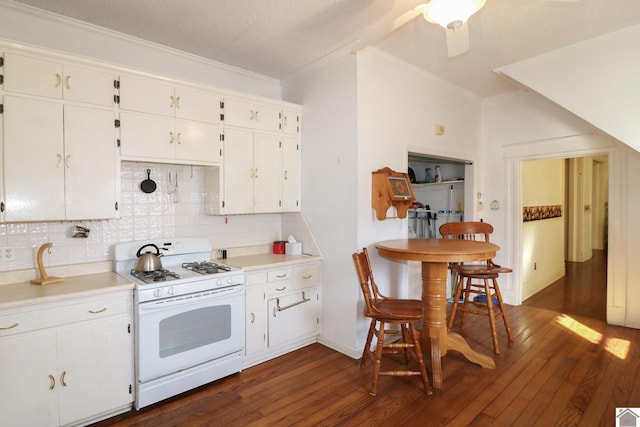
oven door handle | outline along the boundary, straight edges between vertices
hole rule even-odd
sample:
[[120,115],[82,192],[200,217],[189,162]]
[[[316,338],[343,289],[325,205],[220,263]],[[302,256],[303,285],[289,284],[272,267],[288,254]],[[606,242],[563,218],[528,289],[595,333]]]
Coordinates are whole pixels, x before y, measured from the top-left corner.
[[244,288],[240,287],[231,289],[219,290],[212,292],[207,291],[199,293],[153,301],[144,302],[139,304],[139,311],[146,311],[163,310],[167,308],[187,304],[192,304],[210,300],[221,299],[244,293]]

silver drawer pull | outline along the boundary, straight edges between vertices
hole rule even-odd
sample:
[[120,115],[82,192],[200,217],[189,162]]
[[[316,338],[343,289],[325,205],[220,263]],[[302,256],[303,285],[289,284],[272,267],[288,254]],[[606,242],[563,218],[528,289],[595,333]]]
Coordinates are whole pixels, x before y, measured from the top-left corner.
[[313,277],[313,275],[311,274],[309,274],[301,277],[304,279],[309,279]]
[[99,310],[89,310],[88,312],[92,314],[96,314],[101,313],[106,311],[108,309],[105,307]]
[[[304,292],[302,292],[302,300],[291,304],[287,306],[284,307],[280,307],[279,301],[279,297],[276,301],[277,310],[279,311],[283,311],[294,307],[298,305],[302,304],[311,300],[310,298],[306,298]],[[274,318],[275,316],[275,310],[274,312]]]
[[276,275],[277,278],[282,278],[287,277],[287,273],[283,273],[283,274]]
[[55,379],[50,373],[48,376],[50,380],[50,385],[49,390],[53,390],[55,387]]
[[20,325],[18,324],[20,323],[14,323],[13,325],[6,327],[0,327],[0,330],[7,330],[12,329]]
[[286,290],[287,288],[288,287],[284,286],[280,288],[276,288],[275,290],[280,292]]

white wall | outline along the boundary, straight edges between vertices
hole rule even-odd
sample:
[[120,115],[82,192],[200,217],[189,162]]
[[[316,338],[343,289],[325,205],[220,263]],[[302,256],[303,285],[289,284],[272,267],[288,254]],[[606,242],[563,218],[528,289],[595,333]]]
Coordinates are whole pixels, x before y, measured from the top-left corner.
[[[553,218],[526,222],[522,224],[523,251],[522,264],[522,300],[526,299],[561,277],[565,274],[564,228],[566,212],[563,206],[563,217]],[[564,159],[551,159],[522,162],[522,207],[533,206],[564,205]]]
[[194,81],[220,87],[280,99],[280,86],[279,81],[244,70],[139,39],[79,21],[52,14],[19,4],[0,2],[0,38],[14,41],[19,44],[30,44],[55,49],[138,69]]
[[[362,301],[350,253],[366,246],[372,259],[374,274],[383,291],[394,296],[420,295],[420,282],[409,284],[406,264],[379,258],[373,245],[378,241],[406,236],[407,220],[392,218],[378,222],[371,206],[371,172],[386,166],[399,171],[406,171],[408,147],[440,156],[463,159],[474,159],[480,127],[480,101],[476,97],[425,72],[373,49],[369,49],[354,56],[349,54],[282,83],[283,94],[287,99],[304,105],[303,140],[303,211],[315,235],[324,258],[322,336],[320,341],[355,357],[360,357],[369,322],[362,317]],[[437,123],[446,125],[447,131],[444,136],[434,136],[434,127]],[[388,214],[396,216],[392,208]]]
[[632,118],[640,116],[640,35],[640,25],[636,25],[511,65],[502,67],[499,71],[565,108],[605,132],[635,149],[640,151],[640,128]]
[[302,211],[312,230],[324,259],[323,274],[321,329],[321,341],[330,347],[354,356],[360,351],[354,342],[358,325],[357,319],[362,313],[360,290],[351,254],[359,249],[357,238],[357,216],[358,182],[361,178],[356,172],[357,156],[357,113],[356,56],[346,55],[338,59],[308,71],[283,83],[283,94],[288,100],[304,105],[302,129]]

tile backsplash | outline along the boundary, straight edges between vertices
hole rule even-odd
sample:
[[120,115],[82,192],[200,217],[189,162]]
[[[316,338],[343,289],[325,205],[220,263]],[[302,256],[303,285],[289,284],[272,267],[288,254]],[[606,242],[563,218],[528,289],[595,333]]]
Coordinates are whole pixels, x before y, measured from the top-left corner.
[[[0,247],[11,247],[16,255],[13,261],[0,260],[0,271],[36,268],[36,252],[43,243],[52,242],[53,246],[46,259],[46,265],[55,266],[111,260],[111,246],[120,242],[166,237],[187,236],[207,237],[215,248],[261,245],[287,236],[282,234],[283,214],[266,214],[223,216],[212,216],[204,213],[205,188],[204,183],[205,167],[143,163],[121,162],[121,194],[119,206],[120,218],[107,220],[48,222],[36,223],[0,223]],[[156,191],[148,194],[141,191],[140,184],[147,176],[146,169],[151,169],[151,177],[157,184]],[[90,232],[88,238],[72,238],[72,232],[76,224],[88,228]]]

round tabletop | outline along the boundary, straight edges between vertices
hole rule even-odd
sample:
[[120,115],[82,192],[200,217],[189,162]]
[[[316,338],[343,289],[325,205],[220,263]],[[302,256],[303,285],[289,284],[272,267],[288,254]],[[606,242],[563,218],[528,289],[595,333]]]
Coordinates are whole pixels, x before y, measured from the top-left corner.
[[379,255],[389,258],[426,262],[439,262],[443,263],[485,260],[494,258],[500,247],[494,244],[480,241],[457,239],[398,239],[379,242],[375,245],[378,251]]

